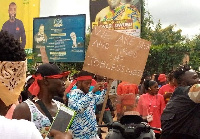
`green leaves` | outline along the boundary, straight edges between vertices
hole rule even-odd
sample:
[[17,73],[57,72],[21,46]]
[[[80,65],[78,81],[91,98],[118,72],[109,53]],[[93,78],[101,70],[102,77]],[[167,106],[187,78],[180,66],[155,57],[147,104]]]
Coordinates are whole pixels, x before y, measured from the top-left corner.
[[146,65],[145,70],[148,71],[153,74],[154,73],[167,73],[172,70],[173,70],[174,66],[176,66],[179,64],[181,64],[184,56],[190,49],[190,48],[184,45],[179,44],[175,44],[173,45],[153,45],[150,50],[150,52]]
[[[186,54],[190,54],[191,49],[192,51],[191,45],[188,45],[190,41],[185,38],[185,37],[181,35],[182,30],[181,29],[177,30],[174,29],[176,25],[170,25],[162,29],[162,25],[160,21],[156,24],[153,23],[152,17],[149,12],[144,10],[145,12],[141,14],[145,14],[144,17],[142,24],[142,29],[141,38],[151,41],[152,43],[149,56],[146,64],[145,71],[148,71],[153,74],[154,73],[167,73],[171,71],[175,67],[179,65],[177,64],[182,64],[183,58]],[[194,57],[195,62],[197,58]],[[200,45],[200,40],[199,43]]]

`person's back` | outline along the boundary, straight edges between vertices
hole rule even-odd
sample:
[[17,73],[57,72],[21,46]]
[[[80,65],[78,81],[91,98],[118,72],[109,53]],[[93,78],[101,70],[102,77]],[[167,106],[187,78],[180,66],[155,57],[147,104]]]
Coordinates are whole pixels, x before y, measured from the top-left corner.
[[172,95],[161,117],[162,126],[163,132],[164,137],[165,135],[166,134],[175,133],[178,135],[184,133],[187,138],[188,136],[191,138],[194,136],[200,138],[200,104],[196,103],[195,103],[189,98],[188,94],[189,86],[185,86],[187,87],[180,87],[176,88],[176,89]]
[[136,84],[132,84],[124,81],[120,83],[117,88],[117,111],[118,119],[122,116],[124,112],[129,111],[134,111],[136,107],[135,98],[136,98],[136,94],[138,94],[138,86]]
[[120,95],[133,93],[136,94],[138,93],[138,88],[136,84],[132,84],[127,82],[122,81],[118,86],[117,94]]
[[138,94],[138,86],[136,84],[132,84],[127,82],[122,82],[118,85],[117,90],[117,94],[122,97],[123,95],[122,102],[120,102],[124,105],[134,105],[135,101],[135,95]]
[[169,101],[165,108],[161,117],[161,124],[162,132],[161,139],[191,139],[196,138],[194,139],[200,138],[200,104],[198,103],[193,102],[188,95],[190,86],[191,86],[198,83],[199,82],[199,78],[196,72],[189,67],[188,65],[182,66],[180,65],[174,72],[174,77],[176,80],[178,87],[176,88]]
[[1,116],[0,117],[0,138],[5,139],[42,139],[42,137],[39,132],[34,125],[35,124],[25,120],[15,120],[6,119],[5,117]]

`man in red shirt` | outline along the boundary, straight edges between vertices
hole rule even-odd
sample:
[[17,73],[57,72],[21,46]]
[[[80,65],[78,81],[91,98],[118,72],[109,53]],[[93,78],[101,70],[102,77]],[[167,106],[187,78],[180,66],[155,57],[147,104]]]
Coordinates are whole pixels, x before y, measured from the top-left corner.
[[164,98],[165,100],[166,105],[169,100],[176,87],[176,83],[173,76],[173,73],[169,73],[168,78],[169,83],[165,85],[164,85],[159,89],[158,93],[162,95],[163,95]]
[[135,95],[138,94],[138,86],[136,84],[132,84],[128,82],[123,81],[118,85],[117,90],[117,103],[116,107],[117,111],[117,119],[120,119],[124,114],[124,112],[129,111],[134,111],[136,107],[135,99]]
[[165,74],[159,74],[158,79],[158,87],[160,88],[164,85],[166,84],[167,79]]

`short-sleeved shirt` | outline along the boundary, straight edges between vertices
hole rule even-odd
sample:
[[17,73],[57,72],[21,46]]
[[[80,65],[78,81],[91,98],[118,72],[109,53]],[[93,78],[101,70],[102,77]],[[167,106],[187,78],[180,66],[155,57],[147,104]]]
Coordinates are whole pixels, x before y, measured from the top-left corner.
[[136,107],[135,100],[135,95],[138,94],[138,86],[135,84],[129,83],[124,81],[120,83],[117,87],[118,102],[116,107],[117,109],[117,113],[121,113],[121,114],[126,111],[131,111],[135,110],[135,105]]
[[[164,94],[171,92],[169,93],[173,93],[175,89],[175,86],[174,85],[166,84],[167,85],[163,85],[159,90],[158,93],[162,95],[166,95]],[[170,100],[169,99],[170,98],[165,99],[165,103],[166,103]]]

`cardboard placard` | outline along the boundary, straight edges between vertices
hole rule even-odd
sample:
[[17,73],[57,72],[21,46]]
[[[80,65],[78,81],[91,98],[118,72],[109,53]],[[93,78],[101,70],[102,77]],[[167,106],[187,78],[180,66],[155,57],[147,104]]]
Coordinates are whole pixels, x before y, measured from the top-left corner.
[[151,44],[152,43],[148,41],[143,39],[131,36],[111,30],[109,30],[98,26],[93,29],[90,40],[89,46],[87,51],[83,69],[84,70],[100,75],[108,77],[114,79],[118,80],[127,81],[131,83],[139,84],[145,67],[149,52]]

